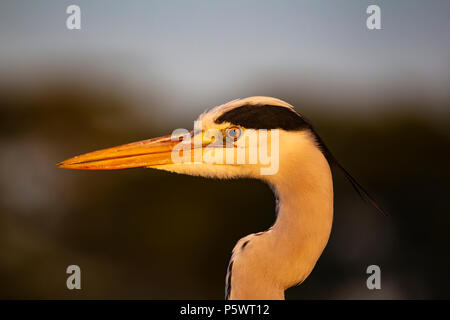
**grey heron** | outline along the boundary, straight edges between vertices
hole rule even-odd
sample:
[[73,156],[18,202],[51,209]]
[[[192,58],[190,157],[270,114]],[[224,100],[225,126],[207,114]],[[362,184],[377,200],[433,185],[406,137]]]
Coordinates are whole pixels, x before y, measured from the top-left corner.
[[[328,242],[332,226],[333,214],[333,181],[330,167],[335,166],[341,170],[359,194],[379,210],[384,212],[365,190],[336,160],[310,123],[287,102],[271,97],[250,97],[232,101],[214,108],[200,115],[198,119],[202,126],[191,131],[132,143],[89,153],[71,158],[58,164],[60,168],[91,170],[110,170],[143,167],[153,168],[178,173],[214,178],[235,178],[246,177],[260,179],[271,186],[277,201],[275,222],[268,230],[248,235],[239,240],[233,249],[226,276],[225,299],[284,299],[285,290],[304,281],[310,274]],[[234,153],[231,161],[204,162],[194,159],[195,152],[205,155],[222,150],[262,151],[261,139],[255,145],[239,144],[247,132],[255,130],[277,130],[277,169],[271,174],[262,174],[261,170],[267,163],[249,163],[245,161],[237,162]],[[174,150],[181,145],[187,156],[181,161],[174,161]],[[219,135],[207,134],[214,129]],[[269,139],[275,140],[275,136],[269,133]],[[223,139],[227,143],[215,145]]]

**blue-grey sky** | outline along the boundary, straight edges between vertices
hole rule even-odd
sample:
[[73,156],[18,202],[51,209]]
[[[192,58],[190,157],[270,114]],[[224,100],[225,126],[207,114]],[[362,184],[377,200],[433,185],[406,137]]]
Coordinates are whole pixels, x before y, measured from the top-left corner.
[[[182,105],[194,105],[199,102],[217,104],[248,94],[267,94],[254,91],[261,85],[286,88],[286,92],[310,90],[331,98],[335,96],[358,97],[364,100],[387,94],[392,86],[405,90],[420,87],[424,95],[437,100],[448,95],[450,79],[450,2],[401,0],[392,1],[336,0],[318,1],[265,1],[251,0],[229,1],[114,1],[110,0],[44,1],[20,1],[0,2],[0,75],[12,79],[29,76],[30,70],[41,67],[40,71],[81,65],[87,68],[92,65],[112,70],[131,87],[171,90],[167,112],[183,110]],[[81,7],[82,28],[79,32],[66,30],[66,6],[76,4]],[[370,31],[366,28],[366,9],[369,4],[378,4],[381,8],[382,30]]]

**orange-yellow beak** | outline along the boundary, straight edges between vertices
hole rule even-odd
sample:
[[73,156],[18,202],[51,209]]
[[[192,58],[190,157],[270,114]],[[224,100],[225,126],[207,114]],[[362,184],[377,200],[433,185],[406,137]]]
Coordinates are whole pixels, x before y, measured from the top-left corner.
[[57,164],[59,168],[86,170],[112,170],[143,167],[149,167],[174,163],[171,156],[173,148],[183,139],[177,139],[169,135],[165,136],[141,141],[96,151],[71,158]]

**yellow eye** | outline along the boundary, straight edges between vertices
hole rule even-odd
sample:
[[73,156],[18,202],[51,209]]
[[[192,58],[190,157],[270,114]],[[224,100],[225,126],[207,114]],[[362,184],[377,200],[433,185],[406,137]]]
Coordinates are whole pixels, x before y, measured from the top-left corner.
[[241,128],[237,127],[232,127],[226,130],[226,134],[227,138],[235,140],[239,139],[240,135],[241,137],[241,132],[242,132]]

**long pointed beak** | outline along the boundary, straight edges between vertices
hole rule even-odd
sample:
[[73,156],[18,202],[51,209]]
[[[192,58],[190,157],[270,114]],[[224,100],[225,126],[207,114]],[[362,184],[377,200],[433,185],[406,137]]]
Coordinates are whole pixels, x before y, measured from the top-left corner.
[[141,141],[96,151],[71,158],[57,164],[59,168],[86,170],[112,170],[143,167],[149,167],[174,163],[171,156],[173,148],[182,141],[170,135]]

